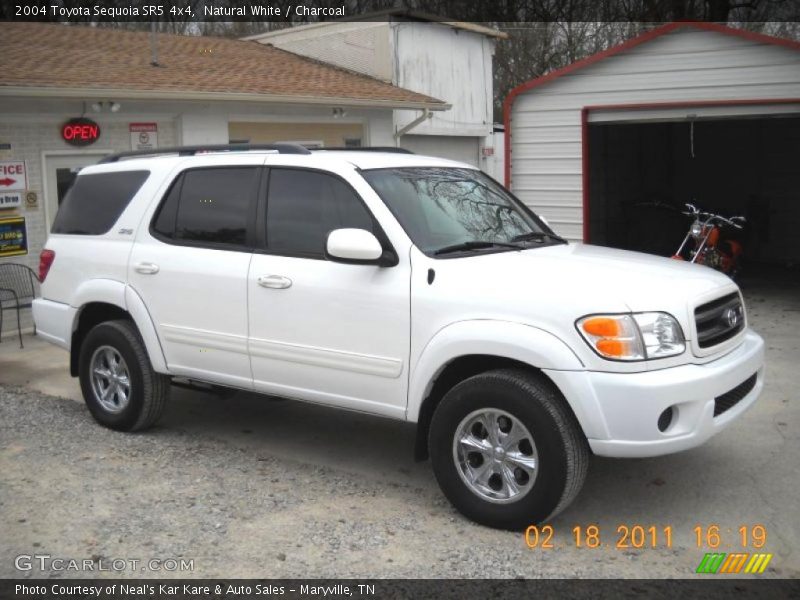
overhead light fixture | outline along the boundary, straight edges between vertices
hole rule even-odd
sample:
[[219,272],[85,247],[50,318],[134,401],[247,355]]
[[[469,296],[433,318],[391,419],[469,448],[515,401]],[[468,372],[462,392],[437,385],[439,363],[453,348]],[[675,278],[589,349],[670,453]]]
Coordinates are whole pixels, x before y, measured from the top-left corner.
[[116,113],[121,110],[121,104],[117,102],[107,101],[98,101],[91,104],[92,111],[98,113],[106,111]]
[[341,107],[333,107],[332,112],[333,118],[337,118],[335,119],[341,118],[347,115],[347,113],[345,109]]

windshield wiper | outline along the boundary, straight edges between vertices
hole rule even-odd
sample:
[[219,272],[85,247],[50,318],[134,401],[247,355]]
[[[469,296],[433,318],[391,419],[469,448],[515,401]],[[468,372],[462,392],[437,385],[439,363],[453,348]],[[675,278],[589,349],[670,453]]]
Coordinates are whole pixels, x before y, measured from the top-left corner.
[[506,247],[524,251],[525,247],[518,244],[502,242],[497,242],[477,240],[471,240],[456,244],[445,246],[434,251],[434,255],[439,255],[456,252],[495,247]]
[[543,232],[536,232],[533,231],[525,233],[512,237],[511,242],[516,242],[534,240],[542,240],[546,237],[553,239],[566,244],[568,241],[564,238],[555,234],[551,233]]

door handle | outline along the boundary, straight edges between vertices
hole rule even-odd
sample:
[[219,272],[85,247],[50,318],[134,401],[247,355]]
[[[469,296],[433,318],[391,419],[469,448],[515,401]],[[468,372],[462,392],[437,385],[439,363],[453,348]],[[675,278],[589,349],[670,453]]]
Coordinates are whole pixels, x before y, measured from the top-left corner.
[[155,274],[159,272],[160,268],[159,266],[153,263],[147,262],[143,262],[136,265],[135,269],[138,273],[145,274]]
[[278,275],[269,275],[267,276],[263,275],[258,277],[257,281],[260,286],[273,289],[284,289],[289,288],[292,284],[292,280],[286,277]]

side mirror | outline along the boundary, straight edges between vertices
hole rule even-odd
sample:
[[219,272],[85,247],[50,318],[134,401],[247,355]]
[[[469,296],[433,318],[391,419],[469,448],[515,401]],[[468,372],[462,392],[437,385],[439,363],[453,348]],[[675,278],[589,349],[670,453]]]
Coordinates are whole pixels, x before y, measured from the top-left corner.
[[326,257],[333,261],[354,264],[371,264],[382,265],[384,252],[382,245],[372,233],[363,229],[349,228],[342,228],[330,232],[327,239],[326,248]]

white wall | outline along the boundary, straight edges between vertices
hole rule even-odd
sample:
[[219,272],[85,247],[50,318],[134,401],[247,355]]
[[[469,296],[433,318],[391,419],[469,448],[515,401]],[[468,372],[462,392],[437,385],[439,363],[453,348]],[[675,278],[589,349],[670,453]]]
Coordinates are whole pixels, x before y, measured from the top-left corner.
[[344,119],[334,120],[329,107],[313,107],[235,103],[135,101],[122,98],[114,99],[122,105],[119,113],[86,111],[86,116],[96,121],[101,127],[101,137],[94,145],[81,149],[66,144],[60,137],[60,126],[69,118],[80,116],[96,99],[88,99],[86,105],[80,100],[16,98],[1,98],[0,106],[0,143],[11,143],[11,150],[0,155],[0,160],[26,160],[29,191],[37,192],[38,204],[37,208],[1,211],[0,216],[19,214],[27,218],[29,251],[27,256],[0,258],[0,262],[22,262],[36,269],[39,255],[46,237],[44,184],[43,179],[43,152],[88,152],[100,150],[117,151],[131,151],[129,122],[156,122],[158,126],[158,142],[161,147],[183,144],[228,143],[228,121],[280,121],[351,122],[363,124],[366,138],[365,145],[393,145],[391,109],[350,109]]
[[392,82],[393,70],[393,57],[390,43],[388,22],[330,22],[319,25],[304,26],[284,29],[261,36],[246,38],[259,43],[269,44],[294,53],[332,64],[388,82]]
[[[517,96],[512,109],[510,136],[512,155],[512,190],[527,204],[546,217],[559,233],[573,239],[582,239],[581,108],[590,105],[759,99],[800,98],[800,53],[784,47],[752,41],[715,32],[687,28],[677,30]],[[646,114],[629,112],[628,117],[646,118]]]
[[[26,164],[29,191],[36,192],[38,199],[36,207],[30,208],[24,206],[17,210],[0,212],[0,216],[11,216],[15,213],[25,217],[28,231],[28,255],[4,258],[0,258],[0,262],[14,262],[26,264],[35,270],[38,270],[38,257],[46,238],[47,230],[45,215],[45,203],[43,165],[43,152],[54,153],[87,153],[99,149],[122,151],[131,150],[128,124],[131,119],[108,113],[86,113],[101,127],[101,137],[94,145],[84,148],[78,148],[69,145],[60,138],[60,127],[69,118],[81,116],[82,104],[63,102],[64,112],[42,112],[14,114],[9,110],[9,103],[0,102],[0,143],[11,143],[11,150],[2,154],[1,160],[24,160]],[[159,145],[176,145],[174,120],[163,115],[139,115],[134,120],[143,121],[155,121],[158,125]],[[35,106],[38,102],[31,100],[26,103],[27,107]]]
[[[480,137],[489,135],[492,130],[493,93],[492,60],[495,40],[480,34],[426,22],[397,22],[392,24],[393,42],[396,53],[396,62],[394,82],[398,86],[431,96],[452,104],[452,110],[434,113],[432,118],[413,128],[414,135],[458,135]],[[395,126],[401,128],[419,116],[419,111],[399,111],[395,112]]]
[[228,119],[226,115],[215,111],[204,114],[182,113],[177,120],[180,137],[181,145],[194,145],[224,143],[228,143]]

